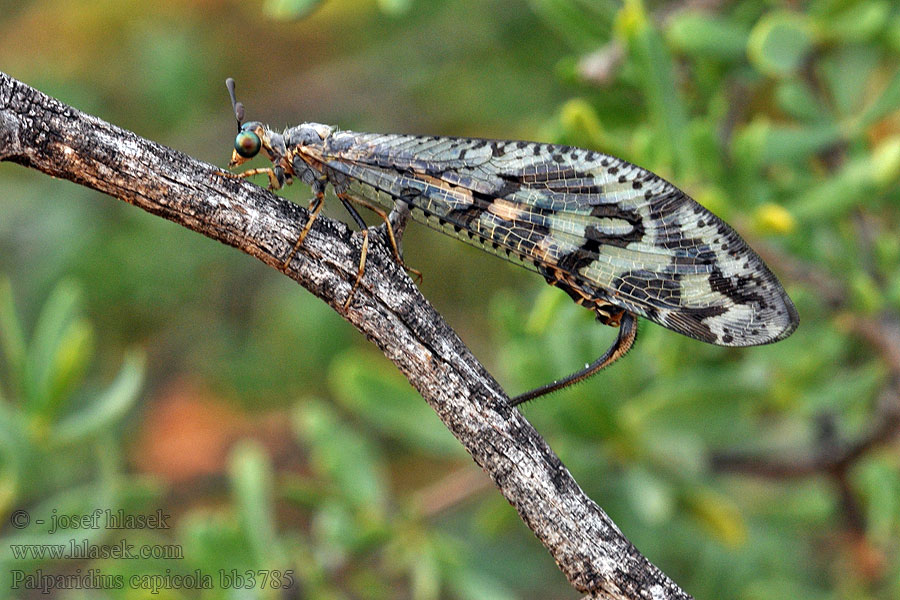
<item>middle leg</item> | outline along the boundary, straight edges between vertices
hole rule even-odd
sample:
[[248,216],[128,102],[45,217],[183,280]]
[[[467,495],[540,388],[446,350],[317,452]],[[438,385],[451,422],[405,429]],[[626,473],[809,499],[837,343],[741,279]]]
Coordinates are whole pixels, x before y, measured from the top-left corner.
[[422,273],[415,269],[408,267],[403,259],[399,244],[399,240],[405,228],[408,212],[408,206],[400,207],[388,214],[380,207],[361,197],[347,193],[337,194],[344,205],[353,217],[362,228],[367,227],[357,212],[352,207],[351,203],[365,207],[378,215],[383,221],[392,250],[398,263],[417,280],[421,281]]

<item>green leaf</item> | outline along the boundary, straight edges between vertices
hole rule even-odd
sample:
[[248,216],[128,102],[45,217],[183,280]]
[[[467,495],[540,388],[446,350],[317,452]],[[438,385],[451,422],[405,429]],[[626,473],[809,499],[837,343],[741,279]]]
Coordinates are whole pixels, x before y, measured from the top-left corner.
[[436,600],[440,598],[441,570],[433,549],[428,540],[421,540],[414,558],[409,563],[411,595],[414,600]]
[[[707,466],[707,450],[700,438],[694,434],[684,433],[672,427],[672,419],[662,419],[662,425],[643,428],[641,442],[648,456],[654,464],[672,473],[679,473],[684,476],[699,476]],[[715,428],[715,424],[708,419],[710,429]],[[687,411],[687,407],[683,407],[681,411]],[[662,481],[657,484],[663,485]]]
[[666,160],[675,165],[676,174],[692,173],[695,161],[691,152],[687,130],[687,113],[679,90],[676,85],[672,60],[659,34],[650,21],[640,0],[627,0],[618,17],[619,28],[627,41],[649,109],[651,118],[656,128],[663,136],[663,146],[666,152]]
[[262,11],[271,18],[279,20],[299,20],[309,15],[323,3],[323,0],[266,0]]
[[472,568],[461,568],[453,571],[452,576],[448,578],[447,585],[451,587],[455,595],[462,600],[514,600],[519,597],[502,582],[489,576],[476,565]]
[[[349,506],[345,503],[332,501],[323,503],[318,506],[311,524],[311,532],[318,552],[322,554],[331,554],[344,555],[357,546],[359,538],[354,517]],[[344,560],[344,556],[340,556],[339,560]]]
[[830,592],[814,588],[800,581],[784,578],[762,578],[751,581],[739,596],[743,600],[771,600],[777,598],[796,600],[820,600],[833,596]]
[[198,568],[210,571],[236,569],[243,570],[256,567],[255,558],[249,550],[246,537],[231,515],[223,512],[210,512],[194,510],[179,520],[180,539],[185,547],[185,556],[190,557],[191,563]]
[[332,408],[325,403],[317,400],[304,400],[294,411],[293,420],[295,431],[309,448],[311,464],[317,473],[333,481],[341,493],[344,500],[377,516],[384,513],[386,498],[386,489],[382,472],[382,461],[368,441],[338,419]]
[[698,172],[703,174],[703,187],[696,187],[692,190],[695,199],[707,208],[719,215],[724,215],[732,201],[724,199],[724,193],[718,188],[710,183],[732,177],[731,173],[726,171],[726,163],[722,159],[722,140],[718,128],[717,122],[711,119],[695,118],[689,124],[688,131],[691,147],[696,159]]
[[843,131],[835,124],[831,123],[803,126],[774,124],[764,119],[758,119],[739,131],[733,140],[735,157],[748,165],[756,166],[789,163],[800,163],[813,154],[819,152],[843,139]]
[[524,324],[524,331],[529,334],[534,335],[545,334],[555,323],[558,316],[560,307],[564,305],[568,298],[563,294],[556,293],[555,288],[548,287],[543,289],[539,292],[527,317]]
[[705,529],[725,547],[734,548],[743,546],[747,541],[747,525],[739,508],[731,498],[708,489],[693,490],[686,499],[688,508],[701,527]]
[[50,438],[54,444],[60,446],[83,441],[88,437],[96,434],[120,421],[134,405],[139,396],[144,376],[144,357],[142,353],[133,352],[126,355],[117,377],[107,389],[96,395],[92,402],[60,420]]
[[23,417],[23,413],[15,409],[4,401],[0,400],[0,514],[7,515],[17,495],[25,474],[25,467],[31,448],[29,443],[27,423]]
[[[67,524],[58,520],[59,516],[74,515],[93,515],[95,511],[108,509],[115,511],[120,505],[121,489],[110,479],[101,478],[89,484],[76,487],[70,487],[54,494],[48,494],[37,503],[26,508],[31,522],[23,529],[10,529],[4,534],[3,543],[5,549],[14,544],[61,544],[60,538],[87,539],[90,544],[97,543],[110,532],[104,527],[81,527],[81,522],[73,523],[77,528],[57,528],[54,532],[54,525]],[[23,569],[39,563],[41,561],[22,559],[13,559],[10,551],[0,553],[0,568],[8,573],[10,568]],[[105,524],[105,515],[101,513],[95,522],[87,525]],[[36,522],[43,519],[42,525]]]
[[886,188],[897,183],[900,179],[900,134],[885,140],[875,148],[871,156],[871,175],[875,185],[881,188]]
[[84,373],[93,353],[93,328],[87,320],[79,318],[71,322],[61,335],[50,373],[47,392],[47,403],[45,411],[45,415],[50,418],[55,417],[62,402],[82,381]]
[[288,474],[280,476],[279,496],[291,503],[309,509],[313,509],[324,502],[335,493],[334,487],[316,477],[306,477],[295,474]]
[[234,447],[230,456],[228,468],[234,500],[244,534],[249,541],[255,555],[258,568],[275,568],[284,564],[284,559],[280,549],[275,531],[274,517],[273,488],[274,483],[272,469],[269,458],[264,449],[255,442],[243,441]]
[[446,429],[431,408],[411,386],[408,381],[381,356],[368,351],[351,349],[333,360],[329,370],[329,383],[333,394],[340,404],[384,434],[412,448],[437,456],[458,456],[462,454],[461,446]]
[[399,16],[407,13],[412,5],[412,0],[377,0],[379,8],[386,14],[394,16]]
[[868,89],[868,84],[878,67],[880,53],[878,49],[870,46],[841,47],[820,61],[820,69],[827,84],[832,99],[839,114],[846,115],[852,114],[860,108],[865,95]]
[[824,411],[851,410],[855,407],[861,408],[867,404],[869,398],[873,397],[882,385],[885,377],[884,367],[877,363],[869,362],[853,368],[832,368],[832,374],[842,382],[840,386],[834,386],[831,380],[809,384],[804,393],[802,404],[806,409],[811,417]]
[[762,17],[753,28],[748,39],[747,53],[751,63],[763,74],[779,77],[787,76],[798,69],[814,44],[810,26],[805,16],[799,14],[786,12],[773,12]]
[[825,124],[820,126],[801,127],[781,126],[772,126],[768,128],[764,146],[763,161],[768,164],[799,161],[838,142],[842,139],[842,132],[835,124]]
[[615,140],[605,131],[596,111],[589,101],[583,98],[573,98],[564,103],[559,112],[560,125],[563,130],[562,135],[567,143],[588,148],[609,148],[609,144]]
[[26,396],[27,406],[31,412],[40,414],[44,417],[51,417],[44,412],[50,409],[52,383],[56,376],[55,369],[60,351],[71,331],[70,327],[79,309],[82,295],[80,290],[74,283],[65,281],[58,284],[46,301],[39,316],[28,350],[26,362]]
[[888,140],[881,152],[878,147],[872,156],[863,156],[848,163],[837,173],[801,194],[788,204],[787,208],[798,220],[809,222],[834,218],[857,206],[872,202],[873,197],[877,197],[879,189],[891,184],[892,180],[886,176],[900,171],[900,145],[897,140]]
[[896,111],[900,110],[900,70],[896,70],[890,78],[888,83],[883,91],[876,101],[871,104],[864,112],[860,120],[862,127],[868,127],[884,117]]
[[894,52],[900,51],[900,14],[896,14],[890,19],[885,36],[886,46]]
[[895,461],[876,458],[877,459],[863,462],[854,474],[856,485],[865,499],[867,534],[874,543],[888,545],[893,541],[900,523],[900,480]]
[[836,496],[829,493],[829,482],[814,478],[803,481],[799,481],[788,490],[778,496],[777,502],[769,503],[764,506],[763,513],[766,518],[774,522],[787,521],[794,527],[812,527],[819,526],[822,522],[833,518],[835,514],[841,510],[839,502]]
[[658,526],[670,519],[675,509],[676,504],[675,499],[671,486],[649,471],[639,468],[627,469],[623,482],[629,502],[632,509],[643,522],[651,526]]
[[875,280],[872,275],[864,271],[857,271],[851,275],[849,286],[850,295],[852,300],[852,304],[860,313],[873,316],[882,310],[885,300],[881,287]]
[[849,2],[847,7],[841,11],[820,16],[816,23],[818,29],[822,31],[825,37],[842,42],[867,42],[879,35],[887,26],[891,12],[891,2],[884,0],[867,0],[863,2]]
[[557,32],[576,52],[586,53],[594,50],[605,42],[609,36],[612,15],[606,11],[606,7],[597,4],[587,5],[571,0],[530,0],[530,4],[533,10],[546,24]]
[[670,21],[666,30],[666,39],[674,49],[690,55],[726,62],[743,60],[749,32],[741,25],[704,13],[678,12]]
[[6,358],[8,366],[8,372],[12,380],[13,386],[12,392],[21,392],[25,384],[25,373],[26,345],[20,322],[16,314],[11,284],[8,278],[2,277],[0,281],[0,345]]
[[826,118],[827,114],[818,99],[809,88],[806,82],[801,80],[789,79],[779,83],[775,91],[776,100],[780,109],[794,118],[805,121],[821,121]]

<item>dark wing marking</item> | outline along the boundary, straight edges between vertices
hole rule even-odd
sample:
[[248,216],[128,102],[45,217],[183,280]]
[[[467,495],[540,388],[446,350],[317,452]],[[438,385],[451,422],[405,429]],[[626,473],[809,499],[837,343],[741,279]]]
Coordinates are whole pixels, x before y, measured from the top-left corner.
[[614,157],[582,149],[546,144],[454,138],[364,134],[338,132],[327,140],[322,159],[336,179],[387,205],[400,198],[410,204],[414,218],[544,274],[554,271],[565,273],[569,284],[584,294],[619,306],[688,336],[717,345],[746,346],[769,343],[789,336],[799,323],[796,310],[775,276],[732,228],[669,183],[650,172]]

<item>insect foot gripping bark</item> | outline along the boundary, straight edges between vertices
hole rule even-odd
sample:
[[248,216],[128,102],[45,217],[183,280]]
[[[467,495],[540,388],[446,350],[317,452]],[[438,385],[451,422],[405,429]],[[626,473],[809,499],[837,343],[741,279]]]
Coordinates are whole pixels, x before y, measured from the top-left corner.
[[364,233],[358,275],[347,304],[363,276],[368,239],[366,225],[354,207],[361,205],[383,218],[396,259],[403,263],[388,213],[399,206],[415,220],[540,274],[547,282],[566,291],[575,302],[595,312],[597,321],[620,329],[614,344],[598,359],[573,374],[511,399],[514,406],[586,379],[623,356],[636,340],[638,316],[691,338],[722,346],[755,346],[783,340],[795,330],[800,320],[792,301],[764,262],[731,227],[664,179],[644,169],[617,158],[592,150],[532,142],[339,131],[327,125],[306,122],[277,134],[259,122],[243,122],[244,108],[235,98],[233,80],[226,81],[238,126],[231,163],[235,168],[263,151],[273,166],[245,171],[239,177],[267,174],[272,190],[298,179],[312,187],[311,216],[285,263],[286,268],[322,208],[325,189],[328,184]]

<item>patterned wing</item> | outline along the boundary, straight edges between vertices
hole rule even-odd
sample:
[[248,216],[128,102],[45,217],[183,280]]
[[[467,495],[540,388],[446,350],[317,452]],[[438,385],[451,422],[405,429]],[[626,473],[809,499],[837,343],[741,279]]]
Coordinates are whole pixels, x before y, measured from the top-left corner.
[[581,295],[618,306],[678,332],[709,343],[728,346],[752,346],[786,338],[798,326],[798,314],[776,277],[733,229],[672,185],[650,172],[614,157],[578,148],[537,143],[338,132],[327,141],[321,157],[337,187],[350,188],[389,207],[398,198],[410,204],[412,217],[552,278],[564,278],[564,287],[575,290]]

